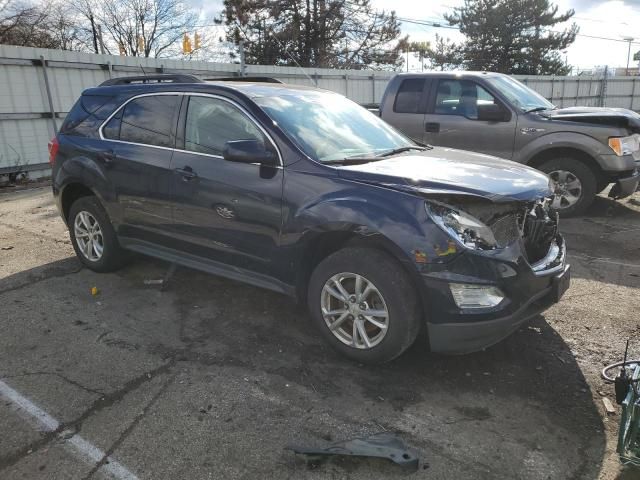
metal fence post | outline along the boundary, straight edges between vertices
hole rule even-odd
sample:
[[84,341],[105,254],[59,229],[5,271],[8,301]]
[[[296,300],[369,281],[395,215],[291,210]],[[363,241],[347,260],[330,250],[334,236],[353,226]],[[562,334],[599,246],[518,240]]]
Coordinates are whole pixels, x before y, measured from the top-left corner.
[[40,58],[41,64],[43,68],[43,71],[45,86],[46,93],[51,115],[51,117],[53,128],[53,132],[55,136],[58,130],[57,125],[56,118],[50,86],[47,71],[47,67],[45,58],[41,54]]
[[107,63],[108,69],[108,76],[110,80],[112,77],[113,70],[113,66],[111,62],[112,61],[108,61]]
[[372,103],[376,103],[376,84],[375,73],[372,73],[371,80],[372,78]]
[[344,75],[345,85],[345,95],[348,99],[349,97],[349,75],[347,74]]
[[551,83],[551,95],[550,102],[553,103],[554,88],[555,76],[552,76]]
[[575,98],[575,106],[579,106],[578,105],[580,90],[580,77],[578,77],[577,80],[577,86]]
[[636,83],[637,77],[632,79],[632,89],[631,94],[629,110],[633,110],[634,103],[634,99],[636,88]]
[[601,82],[600,103],[599,107],[604,107],[606,103],[606,95],[608,79],[608,66],[605,66],[604,75]]

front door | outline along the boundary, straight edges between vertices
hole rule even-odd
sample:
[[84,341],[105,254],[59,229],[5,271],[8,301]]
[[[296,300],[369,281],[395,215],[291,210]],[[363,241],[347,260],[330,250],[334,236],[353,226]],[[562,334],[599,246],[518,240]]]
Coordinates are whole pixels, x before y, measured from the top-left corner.
[[436,86],[435,95],[432,95],[432,103],[425,117],[425,142],[429,144],[483,153],[508,159],[512,158],[513,154],[517,115],[511,115],[510,121],[488,121],[478,120],[478,104],[489,103],[501,104],[501,102],[480,85],[473,81],[457,79],[439,79]]
[[184,98],[179,121],[177,148],[172,159],[173,179],[174,222],[173,226],[181,250],[248,270],[265,274],[271,273],[281,225],[281,209],[283,170],[281,166],[271,167],[227,161],[222,156],[226,141],[254,139],[261,141],[277,155],[276,147],[252,117],[236,104],[222,97],[207,95],[191,95]]

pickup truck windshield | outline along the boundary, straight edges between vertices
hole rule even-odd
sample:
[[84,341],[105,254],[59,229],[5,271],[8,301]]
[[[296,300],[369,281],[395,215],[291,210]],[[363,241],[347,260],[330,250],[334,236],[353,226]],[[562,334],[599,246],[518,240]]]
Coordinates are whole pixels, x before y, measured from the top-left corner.
[[491,76],[486,79],[493,87],[501,92],[515,106],[525,112],[536,110],[544,110],[553,109],[556,107],[543,97],[520,82],[508,76]]
[[413,142],[399,133],[371,112],[342,96],[328,92],[303,91],[299,94],[292,94],[254,98],[254,100],[310,158],[322,162],[329,162],[350,157],[370,156],[405,147],[416,146]]

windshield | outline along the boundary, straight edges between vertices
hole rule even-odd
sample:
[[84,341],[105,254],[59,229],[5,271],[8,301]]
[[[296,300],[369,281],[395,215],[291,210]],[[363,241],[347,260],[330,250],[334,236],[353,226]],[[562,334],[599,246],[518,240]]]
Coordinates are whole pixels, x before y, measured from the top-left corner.
[[416,145],[412,141],[396,131],[371,112],[340,95],[328,92],[302,91],[279,96],[261,97],[253,99],[310,158],[322,162],[352,157],[369,156],[394,149]]
[[509,76],[503,76],[501,75],[488,77],[487,80],[492,86],[498,90],[516,106],[523,111],[529,111],[535,109],[553,109],[556,107],[543,97],[520,82]]

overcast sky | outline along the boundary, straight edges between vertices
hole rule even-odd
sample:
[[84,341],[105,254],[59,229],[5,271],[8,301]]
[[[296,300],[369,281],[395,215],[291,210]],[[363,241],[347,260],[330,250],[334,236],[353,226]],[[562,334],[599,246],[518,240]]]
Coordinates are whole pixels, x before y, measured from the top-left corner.
[[[636,37],[636,43],[632,44],[632,53],[640,50],[640,0],[555,0],[561,10],[574,9],[575,13],[573,20],[580,28],[580,34],[617,39],[627,36]],[[614,67],[626,66],[628,43],[589,38],[584,36],[578,36],[577,40],[567,51],[567,60],[569,64],[582,68],[607,65]],[[371,0],[378,9],[395,10],[398,17],[418,20],[441,21],[444,13],[451,11],[453,7],[462,5],[464,0]],[[422,26],[403,22],[403,34],[409,34],[412,40],[433,40],[436,32],[455,41],[461,40],[462,36],[457,30]],[[189,0],[192,5],[202,8],[204,16],[211,16],[221,12],[222,0]],[[417,61],[410,61],[410,66],[415,66]]]

